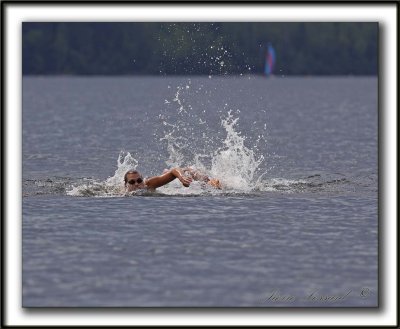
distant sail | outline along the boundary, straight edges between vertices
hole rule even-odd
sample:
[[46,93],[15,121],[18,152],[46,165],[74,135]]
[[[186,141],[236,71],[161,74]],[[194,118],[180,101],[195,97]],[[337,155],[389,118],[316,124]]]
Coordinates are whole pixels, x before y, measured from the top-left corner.
[[270,43],[268,45],[265,63],[265,70],[264,72],[266,76],[268,76],[272,74],[274,70],[276,59],[276,55],[275,50]]

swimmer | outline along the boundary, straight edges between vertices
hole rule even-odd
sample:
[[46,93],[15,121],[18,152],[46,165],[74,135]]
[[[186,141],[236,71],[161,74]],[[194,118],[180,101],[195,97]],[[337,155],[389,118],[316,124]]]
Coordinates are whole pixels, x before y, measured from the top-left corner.
[[177,178],[181,182],[184,187],[189,187],[193,180],[197,181],[201,181],[205,183],[218,189],[221,189],[221,185],[219,180],[210,178],[206,175],[203,174],[198,171],[191,168],[173,168],[169,170],[165,169],[163,174],[144,179],[140,172],[136,170],[130,170],[124,175],[125,191],[129,192],[140,189],[145,189],[154,190],[159,187],[163,186],[169,183]]

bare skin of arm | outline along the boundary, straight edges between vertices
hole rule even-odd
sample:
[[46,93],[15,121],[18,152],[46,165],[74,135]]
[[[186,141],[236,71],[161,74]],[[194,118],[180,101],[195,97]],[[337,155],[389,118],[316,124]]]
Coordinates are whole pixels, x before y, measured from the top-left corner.
[[183,186],[188,187],[192,181],[192,179],[193,178],[184,176],[183,171],[181,168],[174,168],[172,169],[167,171],[161,175],[152,177],[146,180],[145,185],[150,189],[155,189],[162,186],[167,184],[177,178],[179,179]]

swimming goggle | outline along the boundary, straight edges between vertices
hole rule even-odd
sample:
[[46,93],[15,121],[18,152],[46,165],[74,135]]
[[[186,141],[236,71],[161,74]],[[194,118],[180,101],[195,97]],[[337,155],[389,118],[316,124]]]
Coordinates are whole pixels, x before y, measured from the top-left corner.
[[136,183],[140,184],[144,181],[143,180],[142,178],[138,178],[137,180],[132,179],[128,181],[128,184],[133,185]]

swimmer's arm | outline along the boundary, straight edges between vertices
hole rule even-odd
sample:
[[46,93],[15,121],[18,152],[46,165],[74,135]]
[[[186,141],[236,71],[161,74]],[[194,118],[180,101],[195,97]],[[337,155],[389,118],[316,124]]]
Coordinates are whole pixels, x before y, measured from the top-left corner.
[[148,179],[147,179],[145,183],[147,187],[151,189],[155,189],[162,186],[167,184],[174,180],[176,178],[178,178],[185,187],[188,187],[192,181],[193,180],[189,177],[185,177],[182,172],[183,171],[179,168],[174,168],[170,170],[159,176],[155,176]]

